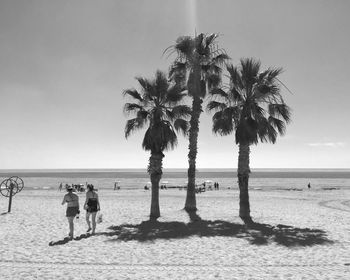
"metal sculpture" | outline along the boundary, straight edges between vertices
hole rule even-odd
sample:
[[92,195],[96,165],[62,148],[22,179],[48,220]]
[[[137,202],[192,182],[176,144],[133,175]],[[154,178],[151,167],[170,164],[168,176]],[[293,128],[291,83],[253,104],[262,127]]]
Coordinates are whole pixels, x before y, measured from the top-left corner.
[[23,189],[24,185],[24,183],[22,179],[17,176],[13,176],[9,178],[4,180],[0,185],[0,193],[4,196],[9,198],[8,213],[12,212],[11,211],[12,199],[12,197]]

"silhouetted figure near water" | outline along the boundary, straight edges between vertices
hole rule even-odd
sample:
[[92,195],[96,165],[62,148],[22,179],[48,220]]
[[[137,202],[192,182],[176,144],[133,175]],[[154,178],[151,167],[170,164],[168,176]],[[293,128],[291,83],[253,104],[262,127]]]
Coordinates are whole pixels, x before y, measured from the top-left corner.
[[308,184],[308,189],[312,188],[311,187],[311,184],[309,182]]

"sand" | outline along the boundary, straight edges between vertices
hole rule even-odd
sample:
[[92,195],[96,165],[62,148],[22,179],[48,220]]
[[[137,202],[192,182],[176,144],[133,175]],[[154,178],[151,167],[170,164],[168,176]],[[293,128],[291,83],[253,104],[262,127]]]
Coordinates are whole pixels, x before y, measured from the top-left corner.
[[[75,224],[75,240],[67,242],[68,224],[65,217],[65,207],[61,203],[64,192],[49,190],[36,190],[30,191],[25,189],[14,197],[11,213],[0,215],[0,279],[350,279],[350,190],[310,190],[296,191],[274,190],[269,191],[251,190],[250,195],[252,215],[259,225],[252,229],[245,228],[238,217],[238,190],[210,191],[197,195],[198,213],[202,220],[191,223],[187,214],[182,210],[186,192],[175,189],[160,191],[161,217],[158,224],[141,223],[148,219],[151,191],[137,190],[121,191],[99,190],[103,222],[97,225],[97,234],[93,236],[84,236],[87,227],[83,213]],[[7,212],[8,199],[0,196],[0,212]],[[82,210],[85,194],[79,194]]]

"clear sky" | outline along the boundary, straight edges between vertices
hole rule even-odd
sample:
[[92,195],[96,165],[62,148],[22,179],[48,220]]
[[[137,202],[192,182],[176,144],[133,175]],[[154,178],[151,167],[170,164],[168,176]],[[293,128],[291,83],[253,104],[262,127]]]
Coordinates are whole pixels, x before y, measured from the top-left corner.
[[[137,87],[135,76],[153,77],[156,70],[167,70],[174,57],[162,56],[163,51],[182,35],[193,35],[195,29],[200,33],[219,33],[218,45],[225,49],[232,59],[232,64],[237,64],[241,57],[254,57],[261,60],[263,67],[280,66],[286,71],[280,77],[294,94],[284,91],[285,100],[293,110],[292,122],[287,128],[286,136],[279,138],[276,144],[260,144],[251,148],[251,168],[350,168],[350,131],[348,123],[350,119],[350,32],[350,1],[344,0],[331,1],[325,0],[288,1],[272,0],[241,1],[181,0],[114,1],[66,0],[55,1],[37,0],[0,0],[0,169],[45,168],[145,168],[150,154],[142,150],[141,143],[144,131],[133,135],[127,140],[123,137],[126,118],[121,110],[126,101],[122,96],[123,89]],[[211,116],[203,112],[201,119],[197,168],[236,168],[238,152],[233,136],[222,137],[213,135],[211,131]],[[165,153],[164,168],[187,168],[187,139],[181,138],[176,150]]]

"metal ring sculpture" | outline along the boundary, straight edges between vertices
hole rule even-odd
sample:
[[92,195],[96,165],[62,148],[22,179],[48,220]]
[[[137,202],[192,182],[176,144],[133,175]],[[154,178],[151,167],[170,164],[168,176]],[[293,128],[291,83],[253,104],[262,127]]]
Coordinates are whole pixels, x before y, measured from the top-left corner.
[[24,183],[22,179],[16,176],[13,176],[9,178],[4,180],[0,185],[0,192],[3,196],[8,197],[10,197],[11,191],[11,187],[12,189],[12,196],[14,196],[14,195],[22,190],[24,186]]

